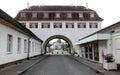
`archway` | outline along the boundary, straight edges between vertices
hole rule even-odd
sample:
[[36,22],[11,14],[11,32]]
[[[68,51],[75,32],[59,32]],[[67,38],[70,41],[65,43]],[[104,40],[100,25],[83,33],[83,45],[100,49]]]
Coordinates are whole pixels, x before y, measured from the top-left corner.
[[45,54],[47,49],[46,50],[47,45],[49,42],[50,41],[53,39],[57,39],[56,38],[65,40],[68,44],[69,46],[69,53],[72,53],[73,51],[73,45],[69,38],[65,37],[67,36],[59,35],[55,35],[50,37],[44,42],[43,47],[43,51],[41,52]]

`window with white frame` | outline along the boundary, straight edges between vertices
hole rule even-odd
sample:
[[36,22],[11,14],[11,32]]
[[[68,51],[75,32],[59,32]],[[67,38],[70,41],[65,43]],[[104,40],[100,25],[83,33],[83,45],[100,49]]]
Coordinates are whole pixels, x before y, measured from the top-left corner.
[[67,13],[67,18],[72,18],[72,13],[68,12],[70,13]]
[[74,28],[74,23],[66,23],[66,28]]
[[78,28],[86,28],[86,23],[78,23]]
[[83,18],[83,13],[81,11],[79,14],[79,18]]
[[60,13],[58,11],[56,14],[56,18],[60,18]]
[[25,38],[24,43],[24,51],[26,54],[27,50],[27,40]]
[[94,12],[90,12],[90,18],[94,18]]
[[12,48],[13,42],[12,44],[13,40],[13,36],[9,34],[7,36],[7,52],[10,53],[12,52]]
[[21,38],[18,37],[17,42],[17,53],[20,53],[21,51]]
[[32,13],[32,18],[37,18],[37,13],[35,12]]
[[98,24],[96,23],[90,23],[90,28],[98,28]]
[[42,23],[42,28],[50,28],[50,23]]
[[25,12],[21,12],[20,15],[22,17],[26,17],[26,13]]
[[62,28],[62,23],[54,23],[54,28]]
[[49,13],[47,12],[44,13],[44,18],[49,18]]
[[38,28],[38,23],[30,23],[30,28]]

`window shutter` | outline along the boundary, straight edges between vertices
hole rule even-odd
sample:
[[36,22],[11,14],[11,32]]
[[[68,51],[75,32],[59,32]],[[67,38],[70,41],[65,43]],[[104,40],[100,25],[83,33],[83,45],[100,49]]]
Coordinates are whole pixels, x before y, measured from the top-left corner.
[[74,28],[74,24],[72,24],[72,28]]
[[80,28],[80,24],[78,22],[78,28]]
[[66,28],[68,28],[68,24],[66,24]]
[[36,23],[36,28],[38,28],[38,23]]
[[54,24],[54,28],[56,28],[56,24]]
[[60,28],[62,28],[62,24],[60,24]]
[[86,24],[84,24],[84,28],[86,28]]
[[31,22],[29,27],[32,28],[32,25]]
[[98,25],[96,23],[96,28],[98,28]]
[[90,28],[92,28],[92,24],[90,24]]
[[44,28],[44,24],[42,22],[42,28]]
[[50,24],[48,24],[48,28],[50,28]]

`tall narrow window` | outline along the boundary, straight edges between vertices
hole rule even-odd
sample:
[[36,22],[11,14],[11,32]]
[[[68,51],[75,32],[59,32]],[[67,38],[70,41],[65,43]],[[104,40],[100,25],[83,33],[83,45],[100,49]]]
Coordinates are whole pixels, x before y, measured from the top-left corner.
[[37,18],[37,13],[35,12],[32,13],[32,18]]
[[26,13],[25,12],[21,12],[20,15],[22,17],[26,17]]
[[83,13],[81,11],[79,14],[79,18],[83,18]]
[[54,23],[54,28],[62,28],[62,23]]
[[66,28],[74,28],[74,23],[66,23]]
[[50,28],[50,23],[42,23],[42,28]]
[[48,12],[45,12],[44,14],[44,18],[49,18],[49,16]]
[[30,28],[38,28],[38,23],[30,23]]
[[34,52],[34,42],[32,42],[32,52]]
[[86,28],[86,24],[84,23],[78,23],[78,28]]
[[13,39],[11,38],[13,38],[11,34],[10,36],[8,33],[7,40],[7,51],[8,53],[12,52],[12,43]]
[[90,23],[90,28],[98,28],[98,27],[97,23]]
[[67,18],[72,18],[72,13],[67,13]]
[[57,12],[56,14],[56,18],[60,18],[60,13]]
[[27,50],[27,40],[24,40],[24,51],[26,54]]
[[90,12],[90,18],[94,18],[94,12]]
[[17,43],[17,53],[20,53],[21,51],[21,38],[18,38]]

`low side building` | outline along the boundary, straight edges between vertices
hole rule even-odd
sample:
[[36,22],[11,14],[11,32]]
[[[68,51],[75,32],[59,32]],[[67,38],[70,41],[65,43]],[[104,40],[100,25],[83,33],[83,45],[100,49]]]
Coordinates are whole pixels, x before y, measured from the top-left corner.
[[107,54],[112,53],[114,57],[116,63],[119,64],[120,64],[120,45],[119,47],[120,43],[120,22],[118,22],[114,24],[103,29],[92,34],[81,39],[77,42],[76,41],[76,45],[79,45],[79,55],[84,58],[94,61],[96,61],[100,63],[103,63],[104,58],[103,56]]
[[43,41],[40,39],[29,30],[25,27],[23,26],[18,22],[11,17],[3,11],[0,8],[0,65],[6,64],[9,63],[20,60],[32,57],[38,55],[42,54],[41,53],[41,51],[42,43]]

